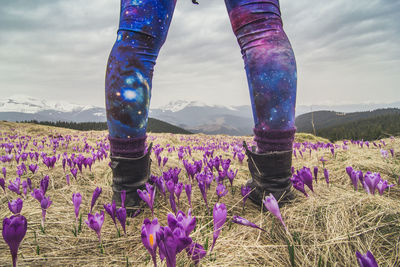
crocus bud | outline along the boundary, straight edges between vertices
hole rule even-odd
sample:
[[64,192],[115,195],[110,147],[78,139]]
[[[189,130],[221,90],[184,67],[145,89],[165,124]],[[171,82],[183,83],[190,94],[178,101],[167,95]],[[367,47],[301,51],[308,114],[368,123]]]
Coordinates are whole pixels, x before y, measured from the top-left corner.
[[15,267],[17,263],[17,258],[18,250],[19,246],[25,235],[27,230],[27,221],[25,217],[21,215],[14,215],[9,218],[4,218],[3,223],[3,228],[2,232],[3,238],[9,247],[11,253],[13,265]]
[[90,213],[91,213],[94,206],[98,198],[102,192],[102,188],[98,187],[97,186],[93,193],[91,203]]
[[266,197],[265,198],[263,201],[264,204],[267,209],[276,217],[277,217],[284,227],[287,232],[287,228],[282,218],[280,211],[279,206],[274,196],[270,193],[270,195]]
[[221,230],[226,220],[227,214],[227,212],[226,207],[224,203],[216,203],[213,210],[213,223],[214,227],[213,238],[213,243],[211,249],[212,251],[213,249],[216,241],[219,236]]

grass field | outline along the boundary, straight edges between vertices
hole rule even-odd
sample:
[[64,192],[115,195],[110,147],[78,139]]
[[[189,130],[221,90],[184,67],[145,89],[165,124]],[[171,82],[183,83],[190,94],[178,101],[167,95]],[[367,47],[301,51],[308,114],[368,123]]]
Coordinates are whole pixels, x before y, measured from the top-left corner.
[[[228,185],[229,193],[219,201],[225,203],[228,210],[228,218],[212,252],[200,261],[200,266],[291,266],[288,244],[294,247],[295,266],[357,266],[355,251],[365,253],[368,249],[372,252],[380,266],[399,266],[400,210],[400,192],[398,182],[400,171],[400,138],[385,139],[385,150],[394,149],[394,157],[383,158],[380,149],[372,145],[368,148],[350,143],[347,150],[342,149],[343,142],[339,142],[334,157],[329,149],[305,150],[302,156],[292,157],[295,169],[318,166],[322,170],[321,156],[327,159],[325,166],[330,172],[330,184],[326,183],[320,170],[318,183],[314,183],[314,194],[308,190],[309,198],[296,191],[294,200],[281,207],[282,216],[289,230],[289,235],[273,216],[247,200],[245,211],[242,213],[242,197],[239,189],[250,177],[246,161],[240,163],[237,158],[233,159],[232,148],[245,140],[250,144],[252,137],[234,137],[226,136],[155,134],[149,133],[148,141],[164,147],[161,157],[169,157],[164,169],[159,167],[153,153],[152,175],[161,175],[163,170],[176,167],[182,168],[180,182],[189,183],[182,161],[178,159],[178,148],[190,146],[192,157],[185,152],[185,159],[202,160],[204,152],[196,148],[207,146],[214,149],[214,157],[220,155],[224,159],[231,158],[231,169],[239,169],[233,184],[233,195]],[[48,193],[53,203],[47,211],[45,232],[40,230],[41,212],[40,204],[28,192],[21,214],[27,218],[28,230],[20,246],[18,257],[19,266],[153,266],[151,258],[141,241],[141,226],[146,217],[151,218],[151,211],[143,204],[143,212],[136,218],[128,218],[127,236],[118,237],[111,218],[106,214],[102,232],[104,250],[101,254],[97,236],[84,222],[89,211],[92,193],[96,187],[102,187],[102,192],[93,211],[98,212],[104,210],[103,204],[110,203],[112,192],[111,188],[112,176],[108,157],[93,164],[91,172],[87,167],[67,184],[60,157],[53,168],[48,169],[39,157],[39,170],[34,174],[30,173],[22,175],[21,180],[32,178],[33,188],[38,188],[40,179],[47,174],[50,178]],[[96,151],[100,142],[107,144],[107,132],[83,132],[30,124],[0,122],[0,144],[12,142],[15,148],[23,136],[31,138],[24,152],[44,152],[51,156],[63,153],[88,156],[93,154],[75,150],[84,147],[84,140]],[[193,214],[197,219],[197,226],[191,235],[193,240],[209,249],[212,241],[213,229],[212,213],[208,215],[197,184],[193,184],[192,198]],[[356,193],[345,170],[348,165],[357,170],[379,172],[384,180],[396,185],[382,195],[369,195],[360,187]],[[75,192],[82,193],[82,231],[76,237],[72,232],[75,222],[74,210],[71,199]],[[169,204],[157,193],[154,216],[158,218],[161,225],[166,225],[166,218],[171,209]],[[12,213],[8,210],[7,202],[19,196],[7,189],[7,195],[0,191],[0,218],[9,217]],[[240,215],[264,228],[266,232],[229,222],[233,215]],[[0,266],[11,266],[11,257],[5,241],[0,241]],[[0,163],[7,171],[6,185],[17,177],[16,172],[17,164],[15,160],[8,163]],[[325,142],[329,141],[310,135],[298,134],[295,142]],[[53,152],[54,144],[49,141],[69,135],[72,139],[66,149],[60,144]],[[177,266],[193,266],[192,262],[183,250],[177,257]],[[214,181],[208,193],[208,201],[211,209],[217,200]],[[184,191],[180,198],[180,209],[186,212],[189,206]],[[5,149],[0,147],[0,156],[6,154]],[[175,146],[175,151],[168,152],[167,143],[171,148]],[[27,158],[26,165],[37,161]],[[158,259],[159,266],[167,266],[162,262]],[[17,138],[4,140],[9,135]],[[66,172],[72,176],[67,166]],[[37,146],[32,145],[37,139]]]

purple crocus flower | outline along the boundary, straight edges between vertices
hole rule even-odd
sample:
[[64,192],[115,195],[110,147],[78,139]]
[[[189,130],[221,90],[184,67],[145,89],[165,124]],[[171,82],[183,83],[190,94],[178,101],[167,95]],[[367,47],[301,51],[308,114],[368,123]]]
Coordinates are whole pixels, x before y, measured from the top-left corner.
[[350,178],[356,191],[358,190],[358,181],[363,181],[362,179],[362,175],[363,175],[361,171],[358,171],[352,170],[350,174]]
[[95,231],[98,237],[100,244],[101,242],[101,229],[104,222],[104,211],[101,211],[101,214],[97,213],[94,215],[93,216],[90,212],[88,215],[88,220],[85,220],[85,222],[88,226],[90,228]]
[[27,230],[27,221],[25,217],[21,215],[14,215],[9,218],[4,218],[3,223],[2,234],[3,238],[9,247],[12,257],[13,267],[17,266],[17,258],[18,250],[19,246],[25,235]]
[[30,164],[29,166],[29,170],[33,173],[31,174],[35,174],[38,168],[38,165],[36,164]]
[[68,173],[66,176],[66,182],[69,187],[70,184],[70,177]]
[[307,197],[309,197],[309,196],[305,190],[304,185],[304,183],[302,179],[296,174],[294,174],[290,179],[294,188],[301,192]]
[[220,182],[221,184],[227,175],[227,173],[225,169],[221,169],[223,170],[218,170],[218,177],[217,175],[216,180],[219,184]]
[[324,168],[324,176],[327,184],[329,184],[329,173],[328,169]]
[[2,167],[2,173],[5,180],[6,178],[6,176],[7,172],[5,167]]
[[146,190],[143,190],[143,191],[139,189],[137,191],[139,196],[142,200],[146,202],[150,209],[152,213],[153,218],[154,216],[154,211],[153,206],[154,208],[154,202],[155,192],[154,187],[147,183],[146,184]]
[[162,194],[164,197],[165,199],[166,197],[166,190],[165,181],[163,177],[164,176],[157,177],[159,176],[151,175],[150,177],[150,181],[151,181],[155,184],[158,189]]
[[316,184],[317,182],[318,170],[319,170],[317,166],[315,166],[313,170],[314,172],[314,177]]
[[190,208],[192,208],[191,199],[191,194],[192,188],[191,184],[185,184],[184,189],[185,187],[186,196],[187,194],[188,201]]
[[74,177],[76,180],[78,170],[75,168],[71,168],[70,171],[71,173]]
[[193,242],[187,247],[186,246],[186,251],[187,255],[191,258],[196,266],[197,266],[201,259],[205,257],[207,252],[205,250],[203,246],[197,243]]
[[264,231],[266,231],[255,224],[242,217],[235,215],[234,217],[233,215],[232,222],[233,222],[237,224],[238,224],[251,227],[254,228]]
[[388,188],[395,186],[393,185],[395,184],[388,185],[388,181],[386,180],[384,181],[380,180],[377,185],[376,188],[377,188],[380,195],[384,195],[383,194],[387,187]]
[[270,195],[265,197],[265,198],[263,201],[265,207],[276,217],[277,217],[284,227],[287,232],[288,230],[282,218],[279,207],[278,203],[273,195],[270,192]]
[[5,180],[2,178],[0,178],[0,185],[4,192],[5,193],[6,193],[5,188]]
[[113,204],[104,204],[104,206],[103,206],[105,210],[109,215],[112,219],[116,227],[116,204],[114,199],[112,203]]
[[228,191],[224,185],[222,184],[218,184],[216,188],[216,191],[218,198],[217,202],[219,202],[220,198],[224,196],[228,193]]
[[385,150],[381,149],[380,151],[383,158],[386,159],[387,159],[388,155],[388,154],[387,150]]
[[168,157],[164,157],[162,163],[163,168],[164,167],[168,161]]
[[232,188],[233,184],[233,181],[237,174],[238,170],[237,168],[235,172],[232,172],[234,171],[230,169],[230,170],[227,171],[227,176],[231,185]]
[[80,193],[73,193],[72,197],[72,201],[74,206],[75,215],[76,219],[77,220],[79,216],[79,211],[82,200],[82,197]]
[[142,211],[141,209],[139,209],[135,210],[135,211],[131,216],[131,218],[134,218],[138,216]]
[[229,169],[231,161],[230,159],[222,160],[221,158],[221,167],[226,171]]
[[240,152],[237,154],[238,159],[240,163],[241,164],[242,164],[245,156],[246,155]]
[[363,186],[364,184],[364,189],[370,194],[374,194],[377,185],[381,180],[380,174],[378,173],[372,173],[368,171],[368,172],[365,173],[364,177],[364,181]]
[[116,212],[116,216],[122,227],[125,235],[126,237],[126,222],[127,212],[125,208],[126,207],[120,207],[122,208],[118,208]]
[[227,212],[226,207],[224,203],[216,203],[213,210],[213,223],[214,227],[213,238],[213,243],[211,248],[211,252],[212,251],[215,245],[216,241],[219,236],[221,230],[226,220],[227,216]]
[[142,242],[145,247],[149,252],[152,258],[155,267],[156,265],[157,267],[156,254],[156,250],[158,245],[157,234],[158,233],[160,232],[161,228],[158,222],[158,220],[156,217],[152,222],[147,218],[146,218],[143,223],[141,233],[141,238]]
[[98,187],[97,186],[93,193],[91,203],[90,213],[92,213],[92,210],[95,205],[96,202],[98,198],[102,192],[102,188]]
[[173,214],[169,213],[167,216],[168,222],[168,224],[171,229],[175,229],[176,228],[176,224],[180,224],[185,232],[186,236],[189,236],[196,226],[196,218],[192,216],[192,212],[190,208],[188,211],[187,217],[182,211],[178,211],[176,218]]
[[43,197],[43,199],[41,201],[42,215],[42,219],[41,223],[43,230],[44,228],[45,218],[47,210],[50,206],[51,206],[52,202],[50,199],[50,197]]
[[217,170],[218,172],[219,168],[221,161],[220,157],[216,156],[213,161],[213,164],[216,170]]
[[312,174],[310,169],[306,167],[303,167],[303,168],[297,171],[297,173],[298,177],[302,180],[304,184],[308,186],[311,191],[314,192],[312,184],[313,180]]
[[175,186],[174,190],[174,194],[176,195],[178,203],[178,207],[179,205],[179,201],[181,193],[183,188],[183,184],[181,183],[177,183]]
[[19,195],[21,195],[20,188],[21,183],[21,179],[18,177],[13,181],[9,180],[9,184],[10,183],[8,187],[9,190],[14,192]]
[[43,192],[42,191],[38,189],[34,189],[32,193],[31,191],[32,198],[33,197],[40,202],[41,202],[44,196]]
[[170,194],[174,194],[175,188],[175,184],[173,180],[171,179],[169,180],[167,180],[166,185],[167,188]]
[[23,201],[19,198],[18,199],[10,201],[8,203],[9,210],[14,214],[16,215],[20,213],[22,209],[23,205]]
[[171,228],[171,226],[162,227],[159,233],[157,233],[157,237],[161,260],[166,259],[167,267],[176,267],[176,255],[192,243],[192,239],[190,237],[186,236],[185,232],[179,224],[174,228]]
[[245,206],[245,203],[252,190],[253,189],[249,186],[246,186],[242,185],[241,188],[241,194],[243,198],[243,210]]
[[394,149],[390,149],[389,151],[390,151],[392,157],[394,157]]
[[47,191],[49,183],[49,177],[47,174],[42,180],[41,178],[40,185],[40,189],[43,193],[43,195],[45,195]]
[[351,166],[347,166],[346,168],[346,172],[351,179],[351,177],[353,169]]
[[356,253],[357,260],[360,267],[378,267],[378,265],[372,253],[369,251],[364,255],[362,255],[358,250]]

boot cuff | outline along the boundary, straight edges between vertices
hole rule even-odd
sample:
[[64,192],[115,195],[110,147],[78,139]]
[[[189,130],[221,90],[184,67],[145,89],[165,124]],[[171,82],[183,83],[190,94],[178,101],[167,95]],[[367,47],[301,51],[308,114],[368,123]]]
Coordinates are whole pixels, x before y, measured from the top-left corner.
[[265,131],[260,129],[254,128],[253,130],[255,135],[254,140],[257,144],[257,152],[262,153],[274,151],[280,151],[291,150],[293,144],[296,128],[291,129],[287,130],[271,130]]
[[135,138],[117,138],[109,136],[108,137],[108,138],[110,142],[110,147],[111,155],[114,156],[131,158],[135,158],[143,156],[146,146],[145,146],[147,135],[144,135],[146,136]]

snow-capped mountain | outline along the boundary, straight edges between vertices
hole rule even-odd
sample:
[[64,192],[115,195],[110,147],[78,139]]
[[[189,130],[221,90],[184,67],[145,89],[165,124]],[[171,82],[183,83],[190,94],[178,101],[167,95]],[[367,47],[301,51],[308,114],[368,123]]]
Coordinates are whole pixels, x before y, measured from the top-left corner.
[[216,105],[209,105],[202,102],[197,101],[177,100],[176,101],[172,101],[167,104],[155,109],[159,109],[165,112],[169,111],[173,112],[177,112],[182,110],[188,107],[196,107],[205,108],[209,107],[218,108],[226,108],[230,110],[236,111],[237,109],[236,108],[232,106]]
[[106,121],[105,108],[97,107],[90,105],[81,105],[63,101],[51,101],[24,95],[14,95],[0,100],[0,119],[12,121],[32,120],[45,121],[74,121],[78,122],[97,121]]
[[80,105],[71,103],[64,101],[50,101],[29,96],[23,95],[14,95],[4,99],[0,99],[0,112],[20,112],[33,114],[42,111],[48,110],[52,110],[62,112],[74,112],[88,110],[97,107],[90,105]]

